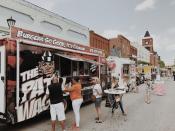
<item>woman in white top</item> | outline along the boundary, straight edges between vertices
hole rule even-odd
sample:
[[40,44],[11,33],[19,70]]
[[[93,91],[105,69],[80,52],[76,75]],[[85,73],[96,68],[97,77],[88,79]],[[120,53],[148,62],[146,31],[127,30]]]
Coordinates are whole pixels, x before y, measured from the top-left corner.
[[102,89],[100,83],[100,81],[97,77],[96,79],[93,79],[93,85],[94,83],[93,90],[93,95],[94,95],[96,99],[95,100],[95,107],[97,115],[97,117],[95,119],[97,124],[98,123],[102,123],[101,116],[101,108],[102,94]]

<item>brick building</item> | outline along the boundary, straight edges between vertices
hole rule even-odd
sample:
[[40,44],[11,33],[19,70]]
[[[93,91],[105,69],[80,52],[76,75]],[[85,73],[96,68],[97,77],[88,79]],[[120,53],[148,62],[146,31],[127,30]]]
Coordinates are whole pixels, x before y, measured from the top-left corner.
[[149,32],[147,30],[146,32],[143,39],[142,40],[142,44],[145,48],[151,52],[154,52],[153,45],[153,38],[151,37]]
[[159,66],[159,57],[157,53],[157,52],[154,51],[153,44],[153,39],[150,34],[149,31],[146,31],[146,32],[143,39],[142,40],[142,44],[150,53],[150,65],[157,66]]
[[136,61],[137,59],[137,48],[131,45],[130,46],[130,59]]
[[104,50],[105,52],[106,58],[109,54],[109,40],[106,38],[98,34],[93,31],[90,31],[90,47],[92,47]]
[[154,65],[157,66],[159,65],[159,62],[160,60],[158,55],[157,52],[154,52]]
[[129,58],[130,56],[130,41],[125,37],[121,35],[117,35],[119,36],[116,38],[114,38],[110,39],[109,44],[110,42],[109,46],[110,45],[109,47],[110,49],[114,48],[115,45],[115,49],[116,48],[120,51],[121,57],[125,58]]
[[110,49],[115,48],[117,48],[118,51],[120,51],[120,57],[125,58],[130,58],[131,60],[135,60],[136,62],[137,58],[137,48],[135,48],[135,47],[131,45],[131,43],[126,37],[122,35],[118,35],[118,36],[119,37],[110,39],[109,43],[110,43],[109,45]]

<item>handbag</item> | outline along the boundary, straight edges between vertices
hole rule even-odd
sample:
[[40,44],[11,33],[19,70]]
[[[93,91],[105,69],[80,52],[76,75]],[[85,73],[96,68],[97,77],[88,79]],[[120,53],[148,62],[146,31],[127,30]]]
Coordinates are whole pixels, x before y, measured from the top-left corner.
[[96,96],[92,94],[91,96],[91,100],[94,101],[96,100]]

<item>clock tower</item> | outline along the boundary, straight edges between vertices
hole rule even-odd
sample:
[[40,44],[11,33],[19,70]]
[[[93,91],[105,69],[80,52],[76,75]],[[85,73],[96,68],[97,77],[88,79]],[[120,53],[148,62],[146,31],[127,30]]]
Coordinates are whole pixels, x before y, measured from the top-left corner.
[[143,39],[142,40],[142,44],[145,48],[151,52],[155,51],[153,49],[153,39],[150,35],[149,31],[146,31],[146,32]]

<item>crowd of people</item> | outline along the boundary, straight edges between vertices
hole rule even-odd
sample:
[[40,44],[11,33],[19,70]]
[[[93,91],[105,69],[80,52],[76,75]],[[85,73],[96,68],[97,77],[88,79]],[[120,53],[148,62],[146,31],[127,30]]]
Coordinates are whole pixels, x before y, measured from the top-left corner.
[[[69,92],[72,103],[72,106],[74,114],[74,121],[71,128],[72,130],[79,131],[80,129],[80,108],[83,102],[83,98],[81,93],[82,87],[78,77],[72,77],[71,82],[71,87],[66,86],[63,91],[62,88],[63,79],[56,74],[54,74],[51,81],[51,85],[49,85],[46,91],[46,95],[47,93],[49,100],[50,98],[50,109],[51,123],[51,127],[52,131],[55,131],[56,127],[56,121],[58,120],[61,126],[62,130],[63,131],[65,131],[66,130],[65,121],[66,120],[65,111],[64,97],[63,96],[64,92]],[[103,122],[102,117],[101,105],[103,93],[102,88],[100,84],[100,80],[96,77],[95,77],[91,79],[93,93],[92,97],[93,97],[96,113],[96,117],[94,118],[96,122],[97,123],[101,123]],[[123,115],[127,115],[126,114],[124,110],[122,100],[122,96],[118,95],[115,95],[115,98],[118,103],[119,101],[119,105]],[[112,79],[111,88],[115,88],[115,89],[119,87],[118,82],[118,78],[114,77],[112,77]]]
[[[63,93],[68,92],[69,92],[71,101],[72,101],[72,106],[74,114],[74,121],[71,128],[72,130],[79,131],[80,129],[80,108],[83,102],[82,92],[81,94],[82,88],[81,83],[78,77],[72,77],[71,82],[71,87],[65,86],[63,91],[62,88],[63,79],[56,74],[54,74],[51,81],[51,85],[49,85],[46,91],[46,95],[47,93],[49,100],[50,98],[50,113],[51,119],[52,131],[55,131],[56,121],[57,120],[59,121],[62,129],[62,131],[65,131],[66,128],[65,123],[66,118],[65,115],[65,107]],[[92,89],[93,92],[92,99],[94,102],[96,114],[96,117],[94,118],[96,123],[103,123],[102,116],[101,104],[103,95],[103,91],[100,83],[101,83],[99,78],[95,77],[91,79],[91,83],[93,84]],[[152,89],[152,81],[156,81],[156,78],[152,76],[152,77],[145,76],[145,88],[146,86],[145,101],[148,104],[152,103],[151,102],[150,93]],[[113,98],[120,108],[121,111],[124,116],[127,116],[126,111],[124,107],[123,108],[123,103],[122,98],[123,94],[116,94],[111,97],[112,98]],[[117,90],[121,86],[119,82],[119,78],[112,76],[111,78],[111,82],[110,89],[115,89]],[[125,88],[124,90],[127,90],[128,85],[128,81],[124,77],[122,84]],[[135,82],[133,77],[133,81],[131,78],[132,83],[131,84],[134,88],[135,91],[138,92],[138,88],[136,84],[136,83],[136,79]],[[135,84],[133,85],[132,85],[134,82]]]

